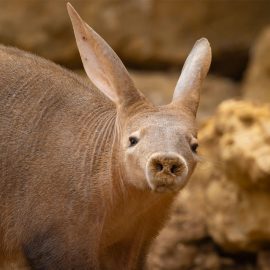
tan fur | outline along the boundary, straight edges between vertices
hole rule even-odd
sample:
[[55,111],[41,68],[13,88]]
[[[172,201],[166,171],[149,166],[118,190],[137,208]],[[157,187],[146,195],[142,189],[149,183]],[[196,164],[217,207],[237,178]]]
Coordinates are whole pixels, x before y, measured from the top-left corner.
[[[144,98],[142,94],[136,89],[119,59],[114,55],[110,58],[111,50],[104,41],[95,36],[95,46],[89,43],[87,48],[88,54],[99,43],[103,49],[93,56],[96,63],[93,68],[103,69],[102,73],[97,72],[90,66],[86,67],[88,76],[95,74],[96,85],[102,85],[101,92],[91,83],[48,61],[13,48],[0,46],[0,247],[1,258],[12,258],[18,254],[27,260],[32,269],[141,269],[145,259],[149,245],[160,229],[167,217],[170,206],[176,194],[167,189],[166,181],[173,182],[177,191],[185,185],[196,164],[196,154],[191,151],[190,147],[196,136],[194,108],[189,109],[190,96],[187,102],[177,100],[167,106],[156,107]],[[181,183],[166,180],[161,194],[150,189],[156,179],[160,182],[163,178],[147,178],[147,165],[156,153],[162,153],[161,162],[169,162],[166,156],[169,152],[180,156],[187,164],[186,175],[181,177]],[[130,147],[128,138],[135,134],[139,139],[138,145]],[[181,176],[182,168],[176,176]],[[113,65],[117,67],[111,72]],[[109,69],[106,61],[110,62]]]

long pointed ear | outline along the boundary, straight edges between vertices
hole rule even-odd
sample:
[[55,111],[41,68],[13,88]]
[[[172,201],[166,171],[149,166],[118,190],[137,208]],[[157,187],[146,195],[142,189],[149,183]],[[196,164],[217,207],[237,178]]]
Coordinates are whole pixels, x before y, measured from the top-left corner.
[[175,89],[171,105],[185,105],[195,116],[199,105],[200,93],[200,89],[203,82],[208,72],[211,62],[212,57],[210,44],[206,38],[202,38],[196,42],[187,59],[185,63]]
[[67,6],[68,11],[73,27],[77,44],[85,71],[92,82],[108,97],[114,102],[119,105],[125,103],[133,102],[143,95],[135,88],[134,84],[122,62],[111,48],[93,29],[84,22],[69,2]]

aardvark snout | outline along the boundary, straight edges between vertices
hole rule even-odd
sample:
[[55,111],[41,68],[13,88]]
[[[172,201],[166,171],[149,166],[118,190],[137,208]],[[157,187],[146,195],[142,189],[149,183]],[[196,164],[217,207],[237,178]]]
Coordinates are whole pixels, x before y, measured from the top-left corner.
[[149,158],[146,169],[147,171],[147,180],[152,190],[159,192],[172,191],[176,191],[185,185],[188,172],[188,168],[186,162],[183,157],[175,153],[163,153],[159,152],[154,154]]

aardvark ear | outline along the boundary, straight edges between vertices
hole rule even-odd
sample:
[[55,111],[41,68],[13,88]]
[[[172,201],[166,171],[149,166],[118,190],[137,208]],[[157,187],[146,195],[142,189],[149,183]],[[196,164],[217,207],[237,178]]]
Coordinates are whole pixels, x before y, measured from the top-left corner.
[[196,116],[197,109],[199,104],[200,94],[200,89],[203,82],[208,72],[211,62],[211,48],[209,43],[206,38],[202,38],[196,42],[185,63],[175,89],[171,105],[184,105],[188,109]]
[[132,80],[123,64],[116,54],[108,44],[89,26],[84,22],[69,2],[67,6],[68,11],[73,27],[77,44],[85,71],[90,79],[97,87],[101,91],[114,102],[118,105],[132,103],[141,98],[142,98],[142,94],[136,89]]

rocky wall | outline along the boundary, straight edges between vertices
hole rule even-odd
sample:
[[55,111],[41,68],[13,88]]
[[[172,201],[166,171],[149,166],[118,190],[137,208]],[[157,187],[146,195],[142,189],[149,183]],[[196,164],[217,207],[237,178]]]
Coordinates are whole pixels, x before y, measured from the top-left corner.
[[[216,0],[210,1],[180,0],[69,0],[88,23],[99,33],[103,36],[129,66],[140,68],[158,68],[173,67],[180,68],[195,41],[203,36],[208,38],[213,46],[213,61],[212,70],[220,74],[237,78],[241,75],[248,60],[248,52],[259,32],[270,23],[270,2],[265,0],[257,1],[234,1]],[[1,43],[18,47],[35,53],[70,67],[80,67],[80,62],[66,8],[66,0],[0,0],[0,39]]]

